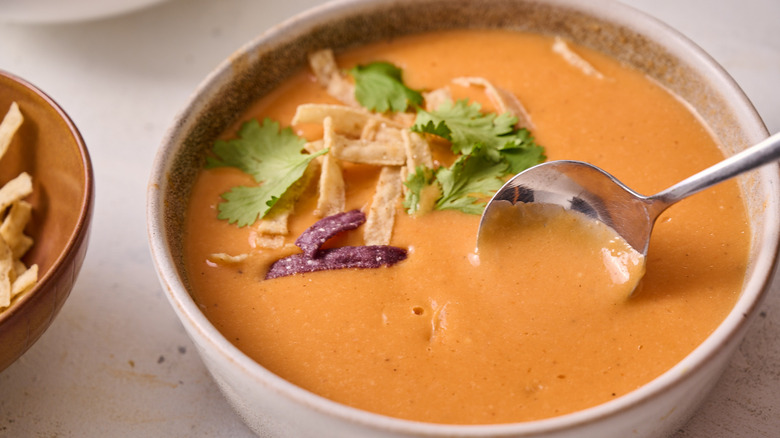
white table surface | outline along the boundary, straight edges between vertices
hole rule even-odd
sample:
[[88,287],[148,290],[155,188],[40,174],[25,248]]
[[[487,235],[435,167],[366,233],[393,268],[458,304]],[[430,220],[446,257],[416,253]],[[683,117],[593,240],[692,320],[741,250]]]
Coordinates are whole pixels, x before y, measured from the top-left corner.
[[[57,24],[0,23],[0,68],[26,78],[47,92],[66,109],[83,134],[94,164],[97,196],[89,250],[78,282],[53,325],[22,358],[0,374],[0,437],[251,437],[250,433],[218,392],[160,288],[148,249],[145,222],[145,192],[152,161],[165,130],[202,78],[236,49],[272,25],[322,1],[314,0],[255,1],[249,0],[174,0],[127,14],[88,22]],[[730,72],[754,103],[771,132],[780,132],[780,32],[776,29],[780,0],[628,0],[624,1],[668,23],[700,45]],[[780,437],[780,289],[777,281],[763,311],[716,388],[692,419],[675,437]]]

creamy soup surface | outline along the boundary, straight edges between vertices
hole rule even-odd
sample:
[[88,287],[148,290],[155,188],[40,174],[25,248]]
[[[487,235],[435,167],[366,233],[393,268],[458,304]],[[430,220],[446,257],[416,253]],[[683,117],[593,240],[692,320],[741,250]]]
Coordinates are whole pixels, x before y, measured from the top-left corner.
[[[391,245],[409,249],[409,258],[389,268],[327,271],[263,280],[268,264],[290,252],[252,249],[253,226],[239,228],[216,218],[220,195],[236,185],[254,185],[251,177],[231,167],[203,170],[196,181],[187,216],[185,254],[192,294],[210,321],[236,346],[267,369],[308,390],[341,403],[385,415],[427,422],[469,424],[502,423],[540,419],[584,409],[626,394],[668,370],[704,340],[726,316],[738,297],[745,274],[750,236],[743,202],[735,182],[725,183],[672,207],[659,219],[649,249],[645,276],[634,295],[612,290],[600,255],[579,251],[564,227],[556,233],[511,236],[512,264],[495,264],[501,253],[481,254],[477,264],[473,256],[479,216],[453,211],[436,211],[413,217],[398,206]],[[340,68],[382,60],[401,67],[405,83],[416,90],[450,86],[453,96],[481,102],[485,111],[494,110],[481,89],[456,86],[450,80],[464,76],[481,76],[516,95],[531,115],[536,142],[545,147],[548,159],[576,159],[599,165],[640,193],[652,194],[724,158],[707,129],[685,105],[646,77],[599,53],[573,45],[574,50],[604,75],[601,79],[583,73],[552,51],[552,38],[505,31],[456,31],[406,37],[337,54]],[[269,117],[288,126],[298,104],[335,102],[306,70],[252,107],[241,121]],[[347,209],[365,209],[371,201],[379,172],[379,167],[344,164]],[[315,195],[303,195],[290,221],[290,243],[314,222]],[[225,265],[208,262],[212,253],[250,254],[242,263]],[[328,246],[363,245],[362,234],[353,230],[328,242]],[[322,137],[320,126],[303,125],[292,128],[310,141]],[[447,161],[447,146],[433,147],[434,158]],[[239,123],[223,135],[234,138]]]

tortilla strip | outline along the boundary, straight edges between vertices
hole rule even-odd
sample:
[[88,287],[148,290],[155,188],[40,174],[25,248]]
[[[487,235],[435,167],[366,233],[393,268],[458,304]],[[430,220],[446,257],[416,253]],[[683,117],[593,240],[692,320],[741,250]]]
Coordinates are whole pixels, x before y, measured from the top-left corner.
[[14,270],[15,274],[14,278],[16,278],[27,270],[27,268],[24,264],[24,263],[17,259],[18,260],[14,260]]
[[292,212],[292,208],[288,209],[284,209],[277,212],[273,212],[258,222],[257,229],[259,233],[278,235],[285,235],[289,233],[288,226],[288,220]]
[[301,253],[294,254],[277,260],[270,265],[264,278],[268,280],[291,275],[338,269],[373,269],[385,266],[391,266],[406,259],[407,255],[407,250],[403,248],[381,245],[370,245],[366,246],[346,246],[319,250],[317,257],[311,257]]
[[295,241],[295,245],[300,248],[304,255],[309,258],[316,258],[323,244],[338,235],[357,228],[367,221],[365,214],[359,209],[352,210],[339,213],[320,219],[303,231]]
[[23,122],[23,117],[16,102],[12,102],[8,111],[0,124],[0,158],[4,155],[7,149],[10,144],[15,133]]
[[280,248],[285,245],[285,240],[284,236],[279,234],[275,235],[267,235],[257,234],[255,237],[255,247],[267,249],[276,249]]
[[363,127],[360,137],[361,140],[372,141],[376,139],[378,132],[382,125],[377,119],[371,119],[368,120],[366,124]]
[[15,274],[14,265],[14,261],[12,256],[12,252],[2,237],[0,237],[0,308],[8,307],[10,304],[12,296],[12,278]]
[[433,161],[430,146],[424,137],[417,133],[407,130],[401,131],[406,154],[406,171],[411,174],[415,172],[417,167],[421,165],[425,166],[429,168],[433,168]]
[[400,168],[396,167],[382,167],[376,189],[364,228],[364,241],[365,245],[387,245],[390,243],[396,210],[396,205],[402,194],[402,182]]
[[355,97],[355,87],[340,71],[336,63],[332,49],[324,49],[309,54],[309,63],[319,83],[326,88],[328,94],[349,106],[356,107],[360,106]]
[[398,113],[393,113],[389,116],[392,121],[396,124],[404,127],[409,128],[415,124],[416,118],[416,113],[408,112],[396,112]]
[[38,277],[38,264],[34,264],[17,276],[13,282],[11,288],[11,297],[12,299],[18,295],[32,288],[37,283]]
[[14,258],[20,259],[33,244],[33,239],[22,233],[25,227],[31,218],[32,205],[25,201],[17,201],[11,205],[10,210],[0,226],[0,234],[3,238],[11,250]]
[[585,75],[592,76],[598,79],[603,79],[604,75],[593,67],[591,64],[574,52],[562,38],[556,37],[552,48],[553,52],[562,56],[565,61],[585,74]]
[[319,195],[314,214],[320,217],[324,217],[344,211],[345,205],[345,186],[341,169],[338,158],[334,156],[333,151],[335,133],[333,123],[333,118],[329,116],[323,120],[323,147],[329,148],[329,152],[323,156],[322,165],[319,181]]
[[507,90],[494,86],[491,82],[484,78],[480,77],[461,77],[453,79],[453,83],[466,87],[474,85],[483,87],[487,96],[493,105],[496,107],[497,113],[502,114],[508,112],[518,119],[517,125],[529,129],[535,128],[528,113],[518,98],[512,93]]
[[436,89],[429,92],[423,93],[425,105],[425,110],[429,112],[436,110],[440,105],[446,101],[452,101],[454,100],[452,96],[451,91],[447,86],[442,88]]
[[23,172],[12,180],[6,183],[0,190],[0,212],[3,212],[8,206],[32,193],[32,180],[29,174]]
[[372,119],[382,122],[387,126],[397,128],[404,128],[403,124],[387,118],[378,116],[359,108],[353,108],[341,105],[319,104],[303,104],[298,106],[291,122],[292,126],[303,123],[323,123],[326,117],[331,117],[334,131],[351,137],[358,138],[360,137],[366,124]]
[[[32,180],[29,174],[23,172],[15,178],[6,183],[0,190],[0,218],[2,222],[0,226],[0,309],[8,307],[15,296],[30,289],[37,283],[38,275],[38,265],[33,265],[28,269],[19,259],[33,245],[33,239],[22,232],[31,218],[32,205],[21,199],[32,193]],[[23,121],[23,117],[16,102],[13,102],[0,124],[0,159],[5,154],[16,132]]]
[[208,260],[213,263],[224,265],[229,264],[236,264],[242,262],[248,258],[248,254],[240,254],[235,256],[224,253],[213,253],[208,256]]
[[285,235],[289,233],[288,224],[288,220],[292,212],[292,208],[281,210],[275,213],[272,211],[264,218],[258,222],[257,229],[261,234],[281,235]]
[[[321,140],[310,141],[312,142],[307,142],[304,146],[304,150],[305,150],[311,154],[318,152],[324,148],[324,144],[323,140],[319,139]],[[321,158],[321,156],[317,157],[317,158]]]
[[[402,130],[402,136],[404,143],[406,155],[406,166],[402,167],[400,174],[402,182],[407,181],[408,176],[415,173],[418,166],[424,166],[432,169],[434,166],[430,146],[427,140],[421,134],[407,130]],[[405,197],[409,188],[402,183],[402,191]]]
[[402,131],[394,128],[386,128],[379,131],[375,139],[371,141],[360,139],[353,140],[334,133],[334,138],[331,153],[340,160],[358,163],[384,166],[389,165],[399,166],[404,164],[406,160],[406,153],[402,136]]

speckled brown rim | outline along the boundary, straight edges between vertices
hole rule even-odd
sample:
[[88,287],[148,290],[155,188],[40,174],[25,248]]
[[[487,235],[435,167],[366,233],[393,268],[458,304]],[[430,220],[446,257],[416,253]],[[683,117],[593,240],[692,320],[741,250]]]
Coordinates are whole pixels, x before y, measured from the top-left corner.
[[[743,92],[720,66],[691,41],[669,27],[623,4],[600,1],[551,0],[505,1],[380,0],[371,2],[339,1],[309,11],[279,25],[240,49],[205,80],[169,131],[156,158],[149,191],[148,222],[152,252],[174,308],[211,346],[251,378],[260,381],[277,393],[332,416],[383,430],[429,436],[536,436],[579,428],[632,409],[690,377],[722,349],[734,349],[745,333],[747,325],[767,291],[777,256],[780,228],[780,201],[777,165],[763,168],[760,173],[769,182],[758,195],[769,202],[765,220],[759,226],[754,243],[760,241],[742,298],[726,319],[702,345],[667,373],[628,395],[595,407],[551,419],[514,424],[459,426],[419,423],[372,414],[335,403],[298,388],[262,368],[232,345],[208,322],[187,293],[176,233],[181,227],[181,216],[188,192],[187,179],[193,176],[208,140],[214,138],[253,101],[304,64],[305,52],[328,46],[343,49],[358,44],[353,34],[368,33],[373,40],[414,31],[462,27],[506,27],[519,30],[540,31],[527,22],[518,24],[514,13],[507,13],[507,7],[537,19],[549,12],[543,33],[556,33],[601,51],[649,73],[656,80],[691,103],[731,154],[766,137],[766,128]],[[352,39],[338,32],[344,25],[354,24]],[[445,14],[455,11],[466,12],[462,19]],[[260,78],[257,69],[267,70]]]

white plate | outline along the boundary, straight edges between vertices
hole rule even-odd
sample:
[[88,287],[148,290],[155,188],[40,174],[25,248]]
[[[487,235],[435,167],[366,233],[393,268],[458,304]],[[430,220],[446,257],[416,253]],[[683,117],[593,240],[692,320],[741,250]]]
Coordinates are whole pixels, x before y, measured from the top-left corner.
[[166,0],[2,0],[0,4],[0,22],[31,23],[61,23],[83,21],[109,17],[130,12],[159,3]]

